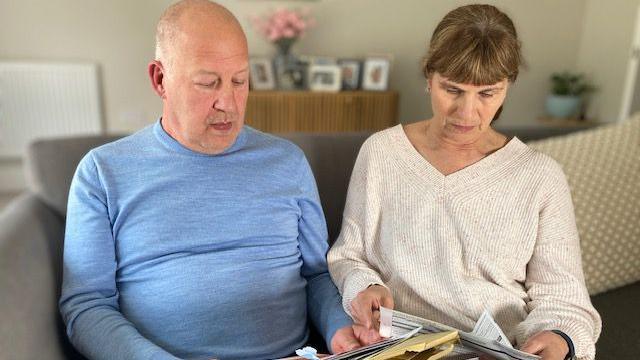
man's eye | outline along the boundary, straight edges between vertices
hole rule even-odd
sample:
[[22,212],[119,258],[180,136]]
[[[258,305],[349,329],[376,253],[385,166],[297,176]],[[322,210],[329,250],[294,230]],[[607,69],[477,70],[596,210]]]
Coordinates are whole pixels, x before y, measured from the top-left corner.
[[201,82],[197,83],[197,85],[205,87],[215,87],[217,85],[217,81],[214,81],[210,82]]
[[233,80],[233,84],[236,85],[241,86],[245,84],[246,82],[246,80]]

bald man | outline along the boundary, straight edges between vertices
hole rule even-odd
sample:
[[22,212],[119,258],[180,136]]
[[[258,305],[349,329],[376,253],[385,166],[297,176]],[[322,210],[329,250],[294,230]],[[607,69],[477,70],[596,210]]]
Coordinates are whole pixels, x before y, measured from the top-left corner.
[[156,123],[128,137],[89,151],[79,165],[70,189],[64,255],[64,279],[60,306],[72,344],[90,359],[171,359],[178,358],[261,359],[288,356],[306,343],[309,334],[307,321],[310,317],[334,353],[358,347],[349,318],[343,311],[338,293],[326,270],[327,231],[312,172],[301,150],[289,142],[257,131],[243,124],[248,91],[248,53],[245,35],[234,16],[221,6],[202,0],[177,2],[164,13],[157,27],[156,59],[149,64],[149,75],[154,90],[162,100],[162,116]]

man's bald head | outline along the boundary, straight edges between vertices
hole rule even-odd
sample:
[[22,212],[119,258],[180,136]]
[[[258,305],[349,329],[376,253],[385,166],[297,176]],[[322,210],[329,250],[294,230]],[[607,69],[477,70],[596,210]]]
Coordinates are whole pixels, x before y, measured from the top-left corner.
[[205,32],[212,42],[223,38],[227,40],[235,38],[246,46],[246,37],[239,23],[233,14],[223,6],[207,0],[182,0],[168,7],[159,20],[156,31],[156,41],[155,58],[167,65],[172,62],[173,54],[175,47],[186,41],[191,37],[203,36]]

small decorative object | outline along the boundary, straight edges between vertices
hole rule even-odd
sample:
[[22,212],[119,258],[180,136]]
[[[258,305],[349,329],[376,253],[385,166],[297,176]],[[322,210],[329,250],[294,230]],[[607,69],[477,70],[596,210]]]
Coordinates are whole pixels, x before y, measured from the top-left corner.
[[357,90],[359,86],[360,70],[360,61],[352,59],[342,59],[337,62],[341,66],[342,76],[342,90]]
[[582,74],[567,71],[560,73],[555,73],[551,75],[552,89],[551,93],[546,100],[546,109],[549,115],[558,118],[567,118],[579,116],[582,108],[583,98],[584,95],[595,90],[595,87],[588,82]]
[[320,359],[317,355],[317,351],[315,348],[308,346],[305,347],[301,349],[298,349],[295,351],[296,355],[297,355],[305,359],[312,360],[320,360]]
[[387,90],[390,66],[390,60],[386,58],[378,57],[376,58],[367,58],[364,63],[362,86],[363,90],[371,90],[382,91]]
[[264,57],[252,57],[250,60],[250,77],[252,89],[257,90],[273,90],[275,87],[275,79],[271,59]]
[[313,91],[321,91],[336,92],[340,91],[341,85],[341,68],[337,65],[311,65],[309,71],[309,88]]
[[300,65],[295,57],[291,52],[291,48],[300,37],[302,37],[307,29],[315,24],[315,20],[311,16],[309,9],[299,10],[294,10],[282,8],[265,15],[265,16],[252,18],[253,25],[258,31],[263,36],[270,42],[276,45],[277,54],[274,60],[277,80],[278,79],[278,88],[285,90],[299,89],[304,80],[300,76]]

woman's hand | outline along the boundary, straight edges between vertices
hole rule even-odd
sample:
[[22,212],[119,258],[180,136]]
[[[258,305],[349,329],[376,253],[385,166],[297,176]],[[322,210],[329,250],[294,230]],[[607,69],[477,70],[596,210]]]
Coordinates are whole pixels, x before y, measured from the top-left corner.
[[364,344],[369,344],[374,343],[382,339],[379,334],[379,329],[380,307],[383,306],[393,310],[394,304],[390,290],[385,287],[380,285],[371,285],[366,289],[359,293],[351,303],[351,314],[355,322],[354,327],[354,332],[359,341]]
[[331,350],[333,354],[337,354],[356,349],[362,346],[361,342],[357,339],[354,333],[355,329],[351,326],[347,326],[337,330],[333,337],[331,341]]
[[525,343],[521,348],[522,351],[533,354],[539,355],[544,360],[564,360],[570,350],[567,343],[563,337],[551,331],[542,331],[533,336],[525,342]]

